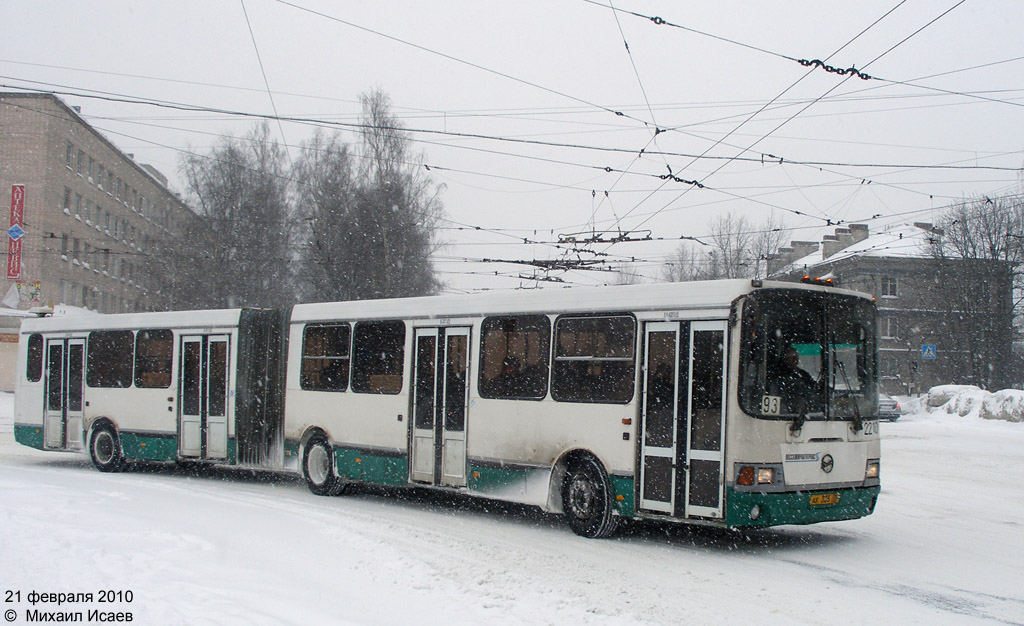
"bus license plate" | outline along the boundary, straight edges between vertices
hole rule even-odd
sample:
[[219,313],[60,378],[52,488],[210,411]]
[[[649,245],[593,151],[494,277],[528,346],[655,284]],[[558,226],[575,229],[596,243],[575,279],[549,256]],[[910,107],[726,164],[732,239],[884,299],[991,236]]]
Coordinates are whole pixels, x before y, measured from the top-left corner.
[[809,502],[810,506],[829,506],[838,504],[840,500],[840,493],[827,493],[825,494],[811,494]]

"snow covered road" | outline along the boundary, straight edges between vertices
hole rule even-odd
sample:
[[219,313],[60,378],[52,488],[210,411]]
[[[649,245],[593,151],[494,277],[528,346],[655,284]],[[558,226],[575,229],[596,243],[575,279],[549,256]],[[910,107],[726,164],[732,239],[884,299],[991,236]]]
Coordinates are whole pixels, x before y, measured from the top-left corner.
[[[117,475],[97,473],[84,455],[39,452],[13,443],[9,394],[0,396],[0,593],[21,592],[20,601],[5,602],[3,609],[16,611],[16,624],[26,623],[28,611],[129,611],[135,624],[816,624],[1024,624],[1024,425],[952,416],[908,415],[895,424],[883,424],[882,495],[874,516],[855,521],[737,533],[676,526],[631,524],[609,541],[577,538],[559,518],[528,508],[429,492],[360,488],[336,499],[312,496],[297,477],[223,470],[191,474],[175,467],[157,466]],[[28,603],[28,592],[95,593],[102,589],[133,591],[133,602],[78,604]]]

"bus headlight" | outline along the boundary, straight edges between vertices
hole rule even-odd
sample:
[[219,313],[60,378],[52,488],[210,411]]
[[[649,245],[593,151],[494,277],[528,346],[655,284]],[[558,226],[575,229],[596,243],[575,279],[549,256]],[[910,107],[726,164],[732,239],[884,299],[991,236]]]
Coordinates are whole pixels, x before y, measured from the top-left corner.
[[880,459],[870,459],[867,461],[865,477],[867,479],[875,479],[879,478],[880,474]]
[[773,468],[767,467],[759,467],[757,470],[757,484],[771,484],[774,479],[774,472]]

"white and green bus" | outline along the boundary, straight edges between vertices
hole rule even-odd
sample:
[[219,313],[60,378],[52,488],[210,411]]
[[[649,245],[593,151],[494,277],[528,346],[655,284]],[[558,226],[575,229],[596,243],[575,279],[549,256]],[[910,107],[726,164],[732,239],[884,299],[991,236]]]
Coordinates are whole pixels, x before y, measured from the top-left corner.
[[19,443],[45,450],[86,450],[101,471],[119,471],[138,461],[206,463],[301,472],[313,493],[335,496],[353,483],[424,487],[534,505],[565,516],[574,532],[587,537],[609,536],[623,517],[734,527],[753,527],[852,519],[871,514],[879,492],[880,447],[877,414],[875,306],[868,295],[818,285],[732,280],[295,305],[285,310],[248,309],[36,318],[24,321],[20,333],[14,431]]

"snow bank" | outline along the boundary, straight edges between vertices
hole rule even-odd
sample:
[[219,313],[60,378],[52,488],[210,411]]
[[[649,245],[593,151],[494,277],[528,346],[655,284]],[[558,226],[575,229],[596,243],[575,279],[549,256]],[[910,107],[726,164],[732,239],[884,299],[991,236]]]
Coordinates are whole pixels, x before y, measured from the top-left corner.
[[965,385],[942,385],[930,389],[925,399],[918,408],[924,412],[954,414],[963,417],[979,417],[983,419],[1000,420],[1011,422],[1024,422],[1024,391],[1013,389],[1002,390],[994,393],[983,390],[975,386]]

